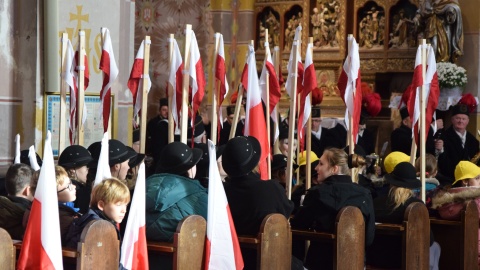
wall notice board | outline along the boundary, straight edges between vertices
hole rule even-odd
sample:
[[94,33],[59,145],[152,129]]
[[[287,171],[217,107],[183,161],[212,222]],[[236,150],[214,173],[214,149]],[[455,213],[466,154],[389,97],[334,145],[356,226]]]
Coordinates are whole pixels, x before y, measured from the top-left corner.
[[[103,138],[103,122],[100,116],[100,106],[101,102],[99,94],[85,94],[85,101],[87,117],[84,126],[84,146],[86,148],[94,142],[99,141]],[[60,93],[46,93],[45,110],[45,117],[46,121],[45,126],[44,136],[46,136],[46,131],[50,129],[52,137],[51,139],[53,154],[54,156],[58,156],[60,117]],[[64,133],[65,135],[65,146],[70,145],[69,134],[69,128],[70,98],[67,93],[66,102],[66,113],[64,117],[65,121],[67,121],[65,126],[66,130]],[[112,118],[113,114],[111,110],[110,117],[110,122],[109,127],[114,122]],[[113,94],[111,104],[114,104]]]

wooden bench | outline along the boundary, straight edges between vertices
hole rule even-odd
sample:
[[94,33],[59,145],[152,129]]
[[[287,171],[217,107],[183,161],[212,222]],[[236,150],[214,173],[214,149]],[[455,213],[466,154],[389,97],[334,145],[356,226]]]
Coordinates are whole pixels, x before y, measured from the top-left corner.
[[348,206],[341,209],[336,216],[335,232],[331,233],[325,232],[319,232],[299,230],[292,230],[292,232],[294,239],[299,239],[322,242],[327,242],[332,244],[334,257],[333,260],[334,269],[364,269],[365,243],[365,225],[362,213],[357,207]]
[[434,235],[435,241],[438,242],[441,248],[440,265],[443,269],[477,269],[478,265],[478,237],[479,219],[477,207],[475,201],[470,201],[462,211],[460,219],[455,221],[451,220],[446,220],[434,218],[430,218],[430,225]]
[[240,247],[256,249],[257,251],[257,269],[263,270],[272,269],[282,270],[283,269],[291,269],[292,243],[292,236],[290,226],[288,221],[282,214],[269,214],[264,219],[261,225],[260,230],[257,236],[238,236]]
[[[93,220],[82,230],[81,240],[78,244],[77,249],[62,247],[62,253],[64,269],[113,269],[118,270],[119,264],[120,248],[116,230],[110,222],[103,220]],[[13,244],[19,254],[22,245],[21,241]]]
[[[404,215],[404,220],[402,224],[392,224],[382,223],[376,224],[376,235],[396,235],[401,237],[402,241],[402,269],[409,269],[407,270],[417,269],[422,270],[429,269],[429,261],[430,225],[427,207],[422,203],[416,202],[410,204],[407,208]],[[367,269],[379,269],[372,266],[367,266]]]
[[13,245],[13,242],[8,232],[0,227],[0,264],[2,269],[9,270],[14,270],[15,268],[15,260],[16,256],[15,249]]
[[191,215],[186,217],[178,224],[173,243],[165,242],[159,242],[147,241],[147,248],[150,254],[154,253],[168,254],[173,257],[173,269],[178,270],[199,270],[204,268],[204,249],[206,233],[206,221],[202,216],[196,215]]

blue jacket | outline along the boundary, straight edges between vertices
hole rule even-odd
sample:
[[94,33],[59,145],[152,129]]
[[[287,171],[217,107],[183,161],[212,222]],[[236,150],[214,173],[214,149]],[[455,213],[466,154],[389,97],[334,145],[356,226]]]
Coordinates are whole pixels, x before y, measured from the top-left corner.
[[183,218],[193,214],[200,215],[207,219],[208,199],[207,190],[196,180],[177,175],[161,173],[153,175],[146,180],[146,234],[148,240],[173,242],[173,236],[176,230],[178,224]]

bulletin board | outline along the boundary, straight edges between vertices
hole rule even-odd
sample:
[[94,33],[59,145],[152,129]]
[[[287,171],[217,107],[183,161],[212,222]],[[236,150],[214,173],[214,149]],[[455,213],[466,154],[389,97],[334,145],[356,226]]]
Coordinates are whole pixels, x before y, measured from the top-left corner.
[[[85,101],[87,116],[84,126],[84,144],[83,146],[87,148],[88,146],[97,141],[101,141],[103,137],[103,121],[100,115],[100,108],[101,102],[99,94],[85,94]],[[58,156],[60,117],[59,118],[60,110],[60,93],[47,93],[45,97],[45,118],[46,120],[44,134],[45,139],[47,130],[51,130],[51,141],[53,153],[54,156]],[[66,130],[64,133],[65,137],[66,146],[70,145],[69,134],[69,126],[70,98],[67,92],[66,101],[66,113],[64,117],[65,121],[67,121],[65,126]],[[113,129],[112,124],[114,115],[112,109],[110,115],[109,133]],[[114,105],[114,96],[112,93],[111,100],[111,104]],[[109,137],[111,138],[111,133]]]

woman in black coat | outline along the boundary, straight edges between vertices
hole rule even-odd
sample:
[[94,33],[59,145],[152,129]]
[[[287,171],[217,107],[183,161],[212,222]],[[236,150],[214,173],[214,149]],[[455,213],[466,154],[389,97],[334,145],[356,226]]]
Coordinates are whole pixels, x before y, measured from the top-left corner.
[[[315,170],[316,170],[319,184],[307,191],[303,204],[291,222],[292,229],[307,229],[330,232],[334,232],[336,216],[340,209],[346,206],[354,206],[359,208],[363,215],[365,222],[365,242],[366,246],[370,245],[373,241],[375,226],[374,221],[375,221],[373,208],[372,197],[369,190],[357,184],[352,182],[349,167],[363,165],[366,161],[361,158],[357,159],[359,164],[349,164],[349,158],[347,154],[344,150],[336,148],[329,148],[324,151]],[[311,242],[307,255],[305,264],[308,269],[333,269],[333,248],[331,244],[326,244],[318,242]],[[295,252],[294,255],[301,256]]]

